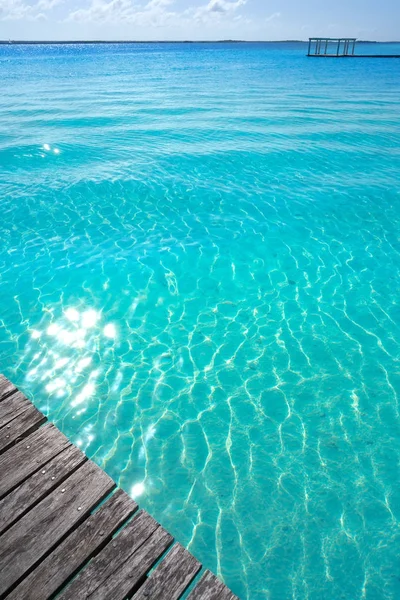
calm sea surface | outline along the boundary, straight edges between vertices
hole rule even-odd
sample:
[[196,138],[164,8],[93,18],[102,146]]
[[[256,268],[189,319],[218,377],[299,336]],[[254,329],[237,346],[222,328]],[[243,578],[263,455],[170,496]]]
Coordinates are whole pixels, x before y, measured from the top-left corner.
[[[0,255],[0,368],[76,443],[207,566],[219,574],[243,600],[399,599],[400,595],[400,95],[400,60],[308,60],[302,44],[150,44],[136,45],[0,46],[0,149],[1,236]],[[400,53],[400,45],[361,47],[364,52]]]

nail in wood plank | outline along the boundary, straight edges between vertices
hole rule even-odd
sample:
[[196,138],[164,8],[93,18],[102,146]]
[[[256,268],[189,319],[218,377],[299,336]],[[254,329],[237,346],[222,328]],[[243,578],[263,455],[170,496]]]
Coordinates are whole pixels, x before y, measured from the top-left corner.
[[0,580],[0,596],[7,591],[23,577],[25,573],[38,563],[45,554],[59,543],[62,537],[77,526],[86,516],[115,486],[111,478],[92,462],[87,461],[63,483],[18,521],[0,537],[0,563],[2,567],[2,576]]
[[32,573],[8,596],[6,600],[48,600],[55,593],[76,573],[78,569],[109,541],[112,534],[138,509],[137,505],[126,493],[119,489],[94,513],[90,516],[59,545],[53,551],[44,561],[40,563]]
[[119,533],[93,560],[62,593],[56,600],[74,600],[87,597],[98,587],[104,585],[104,583],[119,567],[126,560],[144,543],[159,526],[157,522],[144,511],[142,511],[126,526]]
[[86,456],[77,448],[71,445],[66,448],[59,454],[48,462],[44,467],[35,473],[0,501],[0,533],[11,526],[16,520],[20,518],[30,509],[45,497],[63,481],[67,477],[77,469],[81,464],[87,460]]
[[177,543],[167,555],[133,597],[134,600],[164,600],[166,597],[169,600],[178,600],[190,584],[201,568],[201,565],[187,550]]
[[188,596],[187,600],[239,600],[239,598],[232,593],[214,574],[207,570],[199,582]]
[[22,438],[27,436],[35,430],[48,419],[31,404],[28,408],[17,417],[12,420],[7,426],[0,429],[0,453],[3,452]]
[[53,424],[45,424],[26,438],[0,455],[0,499],[15,487],[40,468],[53,457],[58,454],[66,447],[70,445],[69,441]]

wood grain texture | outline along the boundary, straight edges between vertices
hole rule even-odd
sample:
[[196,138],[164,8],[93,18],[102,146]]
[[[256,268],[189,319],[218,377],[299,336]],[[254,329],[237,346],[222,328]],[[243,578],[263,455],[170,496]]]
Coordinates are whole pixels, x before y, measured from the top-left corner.
[[24,412],[12,420],[4,427],[0,429],[0,454],[2,453],[21,439],[27,436],[35,430],[46,421],[46,417],[41,413],[31,404]]
[[[57,600],[78,600],[85,597],[94,600],[125,600],[127,596],[137,600],[178,600],[201,568],[200,563],[180,545],[176,544],[148,577],[149,572],[172,543],[174,539],[144,510],[127,523],[128,518],[137,510],[137,504],[120,489],[100,505],[115,486],[114,482],[76,447],[51,423],[43,424],[46,419],[16,387],[0,374],[0,599],[15,600],[49,600],[57,596]],[[207,571],[189,595],[188,600],[239,600],[211,573]]]
[[4,375],[0,374],[0,401],[1,401],[17,391],[17,389]]
[[0,501],[0,534],[7,528],[13,525],[16,520],[20,518],[54,489],[83,463],[87,460],[85,456],[79,449],[74,446],[70,445],[59,454],[48,462],[44,467],[35,473]]
[[239,598],[232,593],[214,574],[207,570],[202,577],[199,582],[188,596],[187,600],[239,600]]
[[9,422],[29,408],[32,404],[21,392],[17,391],[14,394],[3,400],[0,404],[0,429],[4,427]]
[[47,600],[55,593],[76,573],[78,569],[109,541],[112,535],[137,509],[137,504],[121,490],[117,490],[96,512],[91,515],[58,546],[54,550],[44,561],[40,563],[34,571],[8,596],[6,600]]
[[190,584],[201,568],[201,565],[187,550],[177,543],[157,567],[151,575],[132,598],[136,600],[164,600],[166,597],[169,600],[178,600]]
[[29,569],[36,565],[45,554],[59,543],[62,537],[77,526],[87,515],[115,486],[114,482],[98,467],[92,461],[87,461],[64,482],[3,534],[0,538],[0,562],[2,570],[2,575],[0,579],[0,596],[20,580]]
[[53,424],[45,424],[26,438],[0,455],[0,499],[42,466],[65,448],[70,445],[69,441]]
[[130,523],[122,529],[119,533],[93,560],[62,593],[57,600],[74,600],[87,597],[106,581],[152,534],[159,526],[157,522],[145,512],[141,511]]
[[[172,543],[174,538],[160,526],[159,526],[151,536],[124,562],[115,570],[109,578],[89,596],[90,600],[124,600],[132,591],[144,578],[147,573]],[[168,594],[165,594],[164,598],[170,600]]]

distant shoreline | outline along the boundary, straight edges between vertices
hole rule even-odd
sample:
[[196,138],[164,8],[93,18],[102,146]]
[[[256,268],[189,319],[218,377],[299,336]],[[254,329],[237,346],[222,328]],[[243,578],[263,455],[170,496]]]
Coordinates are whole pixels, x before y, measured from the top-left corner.
[[[268,40],[251,41],[241,40],[216,40],[212,41],[208,40],[147,40],[0,40],[0,45],[63,45],[86,44],[233,44],[281,44],[294,43],[303,44],[308,43],[308,40],[278,40],[274,41]],[[400,43],[399,41],[388,41],[380,42],[372,40],[357,40],[357,43],[372,44],[393,44]]]

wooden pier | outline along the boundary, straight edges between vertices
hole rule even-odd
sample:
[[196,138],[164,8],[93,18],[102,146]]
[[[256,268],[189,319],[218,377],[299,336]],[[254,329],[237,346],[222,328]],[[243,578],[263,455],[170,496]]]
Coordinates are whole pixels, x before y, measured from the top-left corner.
[[364,54],[356,54],[355,50],[357,39],[355,38],[340,38],[318,37],[309,38],[307,57],[334,58],[400,58],[400,55]]
[[201,564],[164,529],[145,511],[139,511],[137,503],[119,488],[105,472],[92,462],[51,423],[33,405],[10,381],[0,374],[0,599],[15,600],[44,600],[56,597],[61,600],[79,600],[87,597],[93,600],[176,600],[184,594],[195,578],[200,578],[188,594],[188,600],[238,600],[230,590],[208,570],[200,574]]

